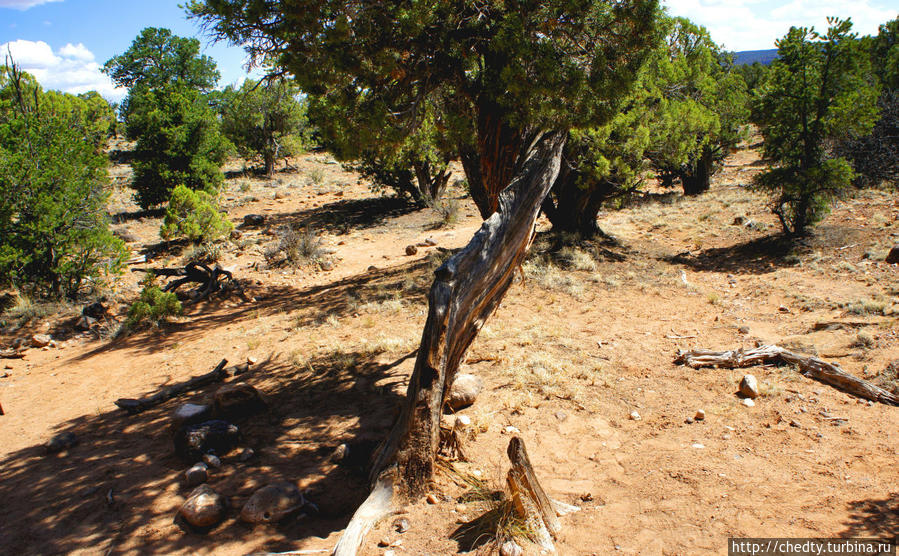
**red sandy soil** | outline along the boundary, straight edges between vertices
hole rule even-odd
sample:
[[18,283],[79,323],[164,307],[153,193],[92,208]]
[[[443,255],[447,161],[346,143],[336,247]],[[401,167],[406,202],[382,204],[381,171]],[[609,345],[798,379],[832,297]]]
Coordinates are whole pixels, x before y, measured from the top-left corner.
[[[731,156],[708,194],[693,199],[659,191],[638,206],[600,215],[600,227],[616,240],[590,243],[554,256],[541,238],[519,281],[470,349],[464,370],[482,375],[488,387],[467,413],[474,423],[464,443],[469,462],[445,462],[433,485],[438,504],[414,501],[404,509],[412,527],[404,535],[394,532],[389,519],[371,533],[361,553],[380,556],[379,541],[387,537],[397,554],[452,554],[472,547],[453,537],[488,509],[473,499],[465,479],[483,479],[483,493],[504,488],[509,425],[519,429],[549,496],[582,508],[564,519],[559,554],[725,555],[728,537],[893,537],[899,529],[899,408],[864,403],[784,367],[692,370],[672,363],[678,348],[730,349],[771,342],[839,363],[845,370],[873,381],[899,353],[899,279],[882,258],[899,237],[899,200],[884,191],[867,191],[840,204],[807,241],[786,245],[762,198],[744,188],[762,167],[752,149]],[[332,547],[368,490],[362,470],[330,460],[338,445],[367,446],[384,437],[402,397],[426,314],[426,291],[443,254],[429,246],[408,257],[404,247],[432,237],[441,248],[461,248],[480,224],[473,205],[456,186],[459,222],[442,226],[437,212],[378,197],[324,154],[308,154],[271,180],[236,173],[227,182],[223,205],[236,225],[249,213],[266,214],[269,224],[223,246],[220,260],[246,287],[246,297],[215,297],[188,309],[185,316],[163,327],[108,338],[119,322],[110,320],[101,331],[78,333],[71,328],[79,306],[20,326],[9,319],[0,347],[39,331],[52,334],[57,347],[29,350],[23,360],[0,360],[0,405],[0,554],[232,554]],[[127,416],[112,404],[119,397],[136,397],[209,371],[223,357],[236,364],[252,356],[259,361],[247,373],[228,380],[249,382],[267,397],[270,411],[240,423],[244,445],[258,454],[247,463],[227,455],[209,485],[230,498],[232,510],[224,523],[203,534],[185,531],[172,520],[189,491],[178,482],[187,465],[174,454],[169,427],[171,412],[183,402],[207,399],[218,386],[195,391],[137,416]],[[257,487],[281,479],[295,481],[321,513],[252,528],[236,519],[241,505]],[[335,267],[270,268],[262,253],[277,242],[265,230],[303,222],[321,236]],[[159,246],[159,218],[139,215],[127,196],[128,166],[115,166],[117,193],[112,208],[139,239],[131,248],[151,253],[150,266],[181,266],[185,255],[178,246]],[[109,293],[118,321],[137,295],[140,273],[129,273]],[[763,393],[753,408],[743,407],[735,393],[744,371],[757,375]],[[81,442],[66,452],[46,456],[43,444],[60,432],[74,432]],[[488,553],[492,535],[483,535],[473,550]],[[707,413],[704,422],[685,423],[699,408]],[[844,323],[816,330],[816,323]]]

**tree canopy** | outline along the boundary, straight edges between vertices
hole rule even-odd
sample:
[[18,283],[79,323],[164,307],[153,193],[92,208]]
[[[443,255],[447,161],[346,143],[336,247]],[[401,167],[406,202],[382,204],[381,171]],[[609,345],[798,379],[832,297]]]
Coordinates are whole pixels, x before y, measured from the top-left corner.
[[878,115],[876,102],[880,91],[872,79],[869,59],[856,35],[851,32],[852,21],[830,18],[828,31],[823,36],[811,28],[791,28],[786,36],[777,41],[778,59],[773,62],[769,79],[760,91],[759,106],[764,140],[763,155],[775,165],[757,177],[756,185],[773,195],[772,208],[788,234],[802,234],[826,215],[832,202],[846,190],[855,173],[846,159],[835,155],[831,146],[854,136],[868,135]]

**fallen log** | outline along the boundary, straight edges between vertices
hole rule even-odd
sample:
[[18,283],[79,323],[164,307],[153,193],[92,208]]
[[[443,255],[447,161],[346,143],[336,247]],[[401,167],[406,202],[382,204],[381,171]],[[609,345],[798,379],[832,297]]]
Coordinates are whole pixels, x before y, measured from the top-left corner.
[[858,378],[842,370],[838,365],[829,363],[815,357],[801,355],[774,345],[769,345],[747,350],[740,349],[728,351],[694,350],[686,351],[678,350],[674,363],[684,364],[692,368],[711,367],[738,368],[748,367],[770,362],[776,362],[797,365],[803,375],[833,387],[841,391],[857,397],[889,405],[899,406],[899,397],[867,381]]
[[187,392],[215,382],[220,382],[229,375],[224,368],[227,363],[227,359],[222,359],[212,372],[189,379],[181,383],[165,387],[153,395],[138,399],[123,398],[116,401],[115,405],[132,415],[138,414],[162,403],[167,400]]

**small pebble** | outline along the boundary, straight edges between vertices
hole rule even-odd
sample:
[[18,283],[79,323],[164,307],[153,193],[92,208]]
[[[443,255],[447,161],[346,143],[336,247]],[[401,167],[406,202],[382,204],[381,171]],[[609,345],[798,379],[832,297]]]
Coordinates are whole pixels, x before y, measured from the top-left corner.
[[744,398],[741,403],[745,406],[748,407],[753,407],[755,406],[755,402],[750,398]]
[[457,415],[456,420],[456,427],[461,428],[467,427],[471,425],[471,418],[466,415]]
[[251,448],[245,448],[239,453],[238,457],[238,461],[243,462],[249,461],[251,459],[255,456],[255,451]]
[[753,399],[759,396],[758,382],[755,376],[750,374],[748,374],[743,376],[739,386],[739,392],[747,398]]
[[221,468],[222,464],[221,460],[216,455],[212,454],[204,454],[202,457],[203,461],[210,467],[215,468]]
[[253,365],[257,364],[258,360],[258,358],[254,356],[249,356],[247,359],[247,363],[251,365]]
[[507,434],[520,434],[521,431],[516,427],[512,426],[508,426],[504,428],[504,433]]
[[463,504],[457,504],[454,509],[455,509],[456,512],[460,513],[464,513],[466,510],[467,509],[465,505]]
[[189,487],[195,487],[206,482],[208,479],[208,466],[204,463],[197,463],[187,470],[185,472],[185,484]]
[[559,411],[554,414],[555,418],[559,420],[560,421],[565,421],[568,417],[567,413],[563,411]]
[[705,420],[706,415],[704,410],[701,409],[696,412],[694,419],[697,421],[701,421]]
[[426,499],[428,504],[432,504],[433,505],[438,503],[438,499],[437,496],[432,493],[427,495]]
[[692,443],[692,448],[697,449],[704,449],[705,447],[703,444],[699,443],[694,443],[693,445]]
[[389,550],[385,551],[383,556],[396,556],[396,552],[393,550]]
[[639,421],[643,418],[639,414],[636,410],[631,412],[629,416],[630,420]]
[[391,543],[389,538],[388,537],[384,537],[378,542],[378,546],[381,547],[387,547],[391,546]]
[[502,545],[500,551],[500,556],[521,556],[523,553],[523,548],[513,541],[508,541]]
[[803,427],[802,426],[799,422],[795,420],[791,420],[789,424],[792,427],[799,428]]
[[693,424],[695,422],[693,418],[687,418],[686,420],[685,418],[685,423],[688,424]]
[[409,520],[405,518],[401,518],[394,521],[393,525],[395,530],[399,533],[404,533],[409,530],[410,526]]
[[723,440],[730,440],[732,436],[729,433],[725,433],[722,437]]

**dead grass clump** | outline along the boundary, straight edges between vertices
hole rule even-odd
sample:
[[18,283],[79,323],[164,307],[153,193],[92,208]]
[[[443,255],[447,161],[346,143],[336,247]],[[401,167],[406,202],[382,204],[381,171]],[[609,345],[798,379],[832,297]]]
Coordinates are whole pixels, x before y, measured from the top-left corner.
[[16,290],[13,294],[14,298],[6,310],[2,312],[3,320],[11,323],[18,327],[24,326],[32,322],[41,320],[55,314],[61,313],[70,307],[64,302],[48,301],[36,301],[23,292]]
[[515,514],[512,501],[504,490],[495,483],[468,473],[461,472],[455,469],[450,469],[450,473],[460,482],[467,484],[469,488],[458,500],[480,516],[461,524],[451,535],[451,539],[459,543],[461,551],[468,552],[483,547],[498,553],[500,547],[506,542],[512,540],[535,542],[536,534],[528,528],[527,523]]
[[450,198],[444,198],[436,200],[427,200],[427,205],[435,211],[441,220],[435,223],[434,228],[437,229],[444,227],[451,226],[459,222],[460,205],[456,199]]
[[886,302],[875,300],[857,300],[843,305],[843,307],[847,313],[855,315],[882,315],[887,305]]
[[307,226],[300,229],[296,229],[292,227],[284,227],[279,231],[277,244],[265,252],[265,257],[270,265],[275,266],[282,264],[298,267],[321,262],[326,256],[321,237]]
[[529,280],[533,280],[537,285],[543,289],[553,291],[559,291],[567,294],[579,300],[584,295],[585,287],[584,282],[576,276],[570,273],[563,271],[553,264],[544,260],[527,261],[522,267],[525,277]]
[[873,379],[874,384],[892,393],[899,395],[899,360],[895,360],[890,363],[883,372]]
[[876,340],[868,333],[864,331],[859,331],[856,337],[850,345],[850,347],[864,349],[872,349],[876,344]]

